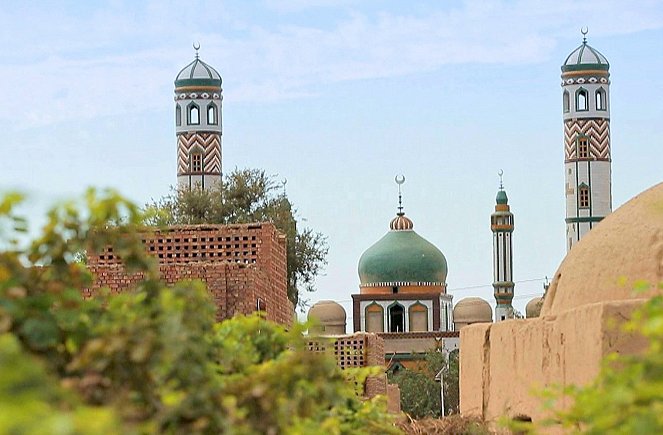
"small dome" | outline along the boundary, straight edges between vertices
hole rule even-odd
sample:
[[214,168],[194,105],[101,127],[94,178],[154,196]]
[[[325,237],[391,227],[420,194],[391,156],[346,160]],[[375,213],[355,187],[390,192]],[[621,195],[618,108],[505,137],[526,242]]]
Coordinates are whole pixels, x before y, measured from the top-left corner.
[[[540,316],[555,315],[579,306],[599,302],[647,297],[655,293],[657,284],[663,281],[663,182],[639,194],[604,219],[570,250],[559,267],[546,295]],[[649,292],[634,292],[634,287],[640,283],[646,283]]]
[[175,80],[175,87],[194,86],[214,86],[221,87],[222,81],[220,74],[212,67],[201,60],[200,60],[196,54],[196,58],[179,72]]
[[464,324],[468,324],[486,322],[492,322],[492,306],[486,301],[477,297],[467,297],[455,304],[453,311],[453,317],[454,323]]
[[390,230],[412,230],[414,225],[412,221],[402,213],[399,213],[390,223]]
[[496,203],[499,204],[507,204],[508,202],[508,198],[505,190],[501,189],[500,189],[497,194],[496,199]]
[[537,297],[530,300],[527,304],[525,310],[526,318],[534,318],[539,317],[543,301],[543,297]]
[[399,215],[390,222],[390,231],[363,253],[359,261],[358,270],[361,285],[369,285],[382,284],[387,285],[407,283],[445,284],[447,274],[447,263],[446,259],[440,250],[414,231],[412,221],[403,215]]
[[324,300],[316,303],[310,308],[307,317],[309,321],[315,320],[318,324],[311,327],[310,333],[344,334],[346,325],[346,313],[344,308],[336,302],[329,300]]
[[607,71],[609,68],[609,64],[606,58],[599,52],[585,42],[569,54],[561,68],[563,72],[589,70],[603,70]]

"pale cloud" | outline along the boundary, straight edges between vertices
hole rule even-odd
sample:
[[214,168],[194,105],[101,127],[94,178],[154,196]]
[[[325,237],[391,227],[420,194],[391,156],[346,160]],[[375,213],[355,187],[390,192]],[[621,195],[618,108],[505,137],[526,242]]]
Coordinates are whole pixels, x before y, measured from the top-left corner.
[[[341,2],[345,14],[330,25],[298,25],[281,22],[275,24],[257,23],[229,15],[223,4],[199,2],[189,9],[178,3],[153,2],[139,13],[117,5],[82,16],[35,8],[4,13],[3,21],[9,23],[0,36],[6,46],[14,47],[0,71],[3,77],[2,91],[6,102],[26,101],[30,104],[6,104],[0,107],[0,120],[18,120],[21,127],[119,114],[130,114],[163,108],[164,101],[171,98],[173,77],[192,56],[189,39],[203,41],[202,57],[218,68],[229,85],[224,91],[234,101],[264,101],[311,97],[317,87],[344,81],[398,76],[434,70],[445,65],[462,64],[519,64],[546,61],[560,38],[578,34],[579,26],[586,25],[591,29],[590,37],[633,32],[663,27],[661,7],[657,2],[639,2],[637,8],[625,2],[592,0],[583,2],[559,1],[495,1],[459,3],[426,13],[402,15],[386,12],[367,13],[349,10],[349,3]],[[27,13],[35,33],[20,32]],[[291,0],[283,6],[293,9],[303,8],[305,3]],[[320,0],[320,4],[306,4],[310,7],[336,7],[336,3]]]

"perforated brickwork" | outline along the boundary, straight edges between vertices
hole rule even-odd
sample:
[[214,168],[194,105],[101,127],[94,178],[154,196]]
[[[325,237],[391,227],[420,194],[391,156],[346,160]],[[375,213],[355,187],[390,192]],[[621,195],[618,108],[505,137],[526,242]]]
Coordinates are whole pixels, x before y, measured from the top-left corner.
[[[293,307],[287,297],[287,271],[285,237],[270,223],[261,224],[179,226],[145,231],[143,235],[146,251],[157,258],[162,280],[167,284],[173,284],[181,280],[199,279],[205,282],[217,308],[217,320],[222,320],[237,314],[249,314],[255,312],[259,305],[268,319],[283,324],[291,324],[294,314]],[[98,288],[107,287],[115,294],[130,288],[142,279],[142,274],[126,274],[119,258],[113,252],[109,246],[97,255],[90,253],[88,257],[88,268],[96,275],[92,288],[84,290],[84,296],[91,296]]]
[[[341,369],[353,367],[384,366],[384,346],[382,338],[374,334],[361,332],[350,335],[327,337],[320,339],[313,337],[309,339],[308,347],[310,351],[323,352],[333,348],[333,352]],[[367,378],[364,387],[364,395],[369,398],[379,394],[387,395],[387,384],[386,375],[379,375]]]

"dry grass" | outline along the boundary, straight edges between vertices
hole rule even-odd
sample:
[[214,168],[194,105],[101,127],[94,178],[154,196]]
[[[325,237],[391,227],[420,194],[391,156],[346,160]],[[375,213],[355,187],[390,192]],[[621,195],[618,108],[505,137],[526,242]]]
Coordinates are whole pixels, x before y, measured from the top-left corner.
[[446,435],[482,435],[491,433],[486,423],[477,418],[469,417],[463,417],[457,414],[440,419],[429,418],[420,420],[415,420],[407,416],[408,417],[397,424],[399,428],[409,435],[427,435],[431,434]]

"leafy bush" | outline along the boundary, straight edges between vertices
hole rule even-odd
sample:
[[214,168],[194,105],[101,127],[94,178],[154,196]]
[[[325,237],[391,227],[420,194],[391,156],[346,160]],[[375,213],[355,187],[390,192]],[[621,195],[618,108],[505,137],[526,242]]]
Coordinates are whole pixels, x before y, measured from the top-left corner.
[[435,380],[437,374],[442,372],[444,384],[445,416],[458,412],[459,402],[459,367],[458,352],[452,352],[449,356],[447,364],[447,358],[442,351],[432,350],[420,356],[419,364],[413,369],[403,368],[390,375],[390,381],[399,384],[401,396],[401,410],[416,419],[441,416],[441,405],[440,382]]
[[[346,379],[356,373],[358,383],[367,372],[342,372],[331,355],[308,352],[299,326],[288,331],[259,317],[239,317],[217,324],[214,320],[214,306],[202,282],[186,281],[167,288],[159,280],[155,261],[145,254],[138,232],[143,218],[136,207],[111,191],[100,195],[90,190],[83,204],[70,202],[51,210],[41,235],[24,247],[15,235],[26,230],[25,220],[13,211],[22,198],[14,194],[0,201],[0,243],[7,247],[0,255],[0,433],[191,433],[275,434],[286,433],[397,433],[382,398],[364,401],[356,394],[353,379]],[[98,250],[111,243],[129,271],[141,271],[145,279],[132,291],[110,297],[103,294],[87,301],[81,298],[81,289],[90,285],[92,278],[77,258],[85,249]]]

